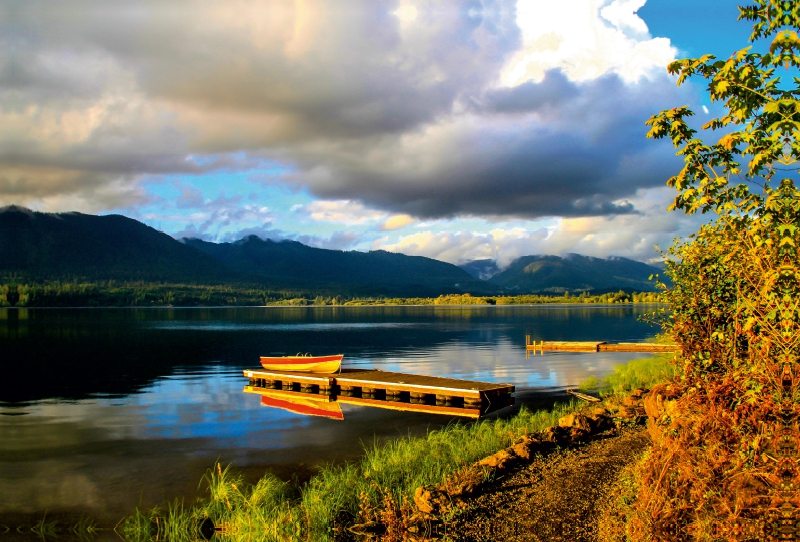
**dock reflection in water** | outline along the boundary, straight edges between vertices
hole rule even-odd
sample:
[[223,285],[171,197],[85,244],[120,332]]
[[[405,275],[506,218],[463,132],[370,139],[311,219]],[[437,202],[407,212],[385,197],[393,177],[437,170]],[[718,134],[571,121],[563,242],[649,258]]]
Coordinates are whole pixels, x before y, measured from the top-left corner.
[[380,408],[399,411],[450,415],[477,419],[515,404],[514,397],[510,396],[502,398],[494,402],[483,404],[479,407],[463,406],[438,404],[434,400],[410,398],[404,401],[404,398],[387,400],[368,395],[364,396],[354,391],[352,395],[330,396],[310,395],[306,393],[271,389],[248,385],[244,387],[244,392],[261,395],[261,405],[279,408],[299,414],[341,420],[345,418],[339,404],[346,404]]

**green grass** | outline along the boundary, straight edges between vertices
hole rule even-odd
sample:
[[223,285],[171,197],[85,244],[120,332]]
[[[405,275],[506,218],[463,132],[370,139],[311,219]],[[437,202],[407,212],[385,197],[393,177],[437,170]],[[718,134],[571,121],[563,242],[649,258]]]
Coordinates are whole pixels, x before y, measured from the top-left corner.
[[662,354],[645,358],[633,360],[624,365],[614,366],[614,372],[601,379],[591,377],[581,382],[578,388],[583,391],[591,391],[598,390],[603,395],[623,394],[638,388],[649,388],[658,383],[673,379],[676,374],[676,368],[671,362],[674,356],[673,354]]
[[[329,541],[332,527],[340,517],[350,523],[358,517],[362,506],[372,510],[379,509],[388,495],[399,506],[406,500],[410,502],[417,487],[429,484],[439,484],[462,467],[502,449],[524,434],[537,432],[557,423],[559,418],[578,409],[575,402],[556,405],[552,410],[532,412],[524,408],[514,417],[469,423],[458,423],[430,432],[424,437],[409,437],[371,445],[361,460],[343,465],[323,467],[307,484],[300,486],[280,480],[268,473],[254,485],[245,484],[242,478],[217,465],[203,478],[209,496],[197,505],[188,507],[176,502],[165,509],[138,510],[120,524],[118,532],[132,542],[165,541],[186,542],[198,540],[198,527],[203,518],[211,518],[223,539],[270,541],[306,540]],[[629,362],[592,387],[601,387],[606,395],[620,394],[638,387],[648,387],[672,375],[667,356],[655,356]]]
[[396,504],[411,499],[417,487],[427,484],[439,484],[461,467],[502,449],[524,434],[541,430],[556,423],[559,418],[577,407],[574,403],[558,405],[550,411],[531,412],[523,408],[514,418],[484,421],[468,424],[457,423],[429,433],[424,437],[409,437],[372,445],[360,461],[337,466],[324,467],[302,488],[267,474],[254,485],[245,484],[242,478],[219,466],[209,471],[204,480],[208,493],[208,498],[197,506],[187,507],[176,503],[165,509],[138,510],[119,525],[118,532],[126,539],[137,542],[155,540],[196,541],[196,527],[203,518],[210,517],[222,532],[238,539],[271,540],[327,540],[336,516],[357,517],[361,503],[373,508],[379,508],[388,492]]

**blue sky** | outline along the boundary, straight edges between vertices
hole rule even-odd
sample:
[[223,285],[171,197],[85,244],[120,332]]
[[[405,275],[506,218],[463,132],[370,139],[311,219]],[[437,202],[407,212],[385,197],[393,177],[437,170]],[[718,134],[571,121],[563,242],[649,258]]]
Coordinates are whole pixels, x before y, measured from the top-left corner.
[[752,26],[745,21],[737,21],[739,13],[737,6],[749,3],[732,0],[647,0],[644,6],[638,10],[638,14],[647,25],[652,35],[668,37],[673,45],[677,48],[679,57],[695,57],[711,53],[723,59],[747,44]]
[[737,1],[719,0],[471,0],[465,2],[406,0],[236,0],[215,4],[192,0],[157,3],[122,0],[0,2],[0,205],[17,204],[48,212],[122,213],[175,236],[231,242],[249,234],[347,250],[387,249],[459,263],[489,257],[505,265],[520,255],[574,252],[602,257],[617,255],[646,260],[657,257],[652,245],[666,246],[697,228],[699,218],[665,213],[673,195],[664,185],[680,164],[668,143],[645,140],[644,120],[661,109],[688,103],[702,117],[718,111],[703,95],[702,83],[677,88],[664,66],[675,58],[712,53],[724,58],[746,44],[750,25],[737,22]]

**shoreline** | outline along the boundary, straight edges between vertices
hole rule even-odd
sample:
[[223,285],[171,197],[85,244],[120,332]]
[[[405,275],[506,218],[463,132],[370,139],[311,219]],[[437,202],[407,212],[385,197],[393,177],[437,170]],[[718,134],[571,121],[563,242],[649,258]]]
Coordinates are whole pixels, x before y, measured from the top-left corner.
[[[561,402],[549,410],[532,411],[523,409],[511,418],[486,420],[469,425],[455,424],[416,438],[402,438],[372,447],[360,461],[323,469],[302,487],[286,484],[268,474],[251,487],[219,465],[208,475],[208,497],[197,506],[181,510],[163,532],[189,529],[203,518],[209,518],[231,535],[269,540],[349,540],[352,533],[381,533],[401,538],[427,528],[432,523],[445,524],[456,516],[425,503],[457,502],[469,498],[472,492],[491,479],[504,475],[506,467],[526,462],[546,451],[568,447],[579,449],[588,437],[643,420],[642,388],[668,379],[671,372],[668,357],[652,356],[620,366],[605,381],[604,409],[596,403]],[[122,524],[122,532],[130,542],[149,542],[153,540],[150,526],[159,516],[158,510],[138,510]]]
[[[459,499],[457,512],[445,520],[432,516],[405,535],[407,540],[441,539],[462,542],[493,542],[499,539],[509,542],[558,540],[558,536],[577,542],[597,540],[597,523],[613,498],[611,492],[622,469],[637,459],[650,445],[646,430],[641,424],[570,446],[537,455],[530,463],[518,465],[483,485],[472,495]],[[123,517],[116,525],[95,522],[85,514],[58,512],[44,515],[33,513],[0,513],[0,527],[9,528],[3,537],[11,541],[42,540],[41,532],[51,539],[75,539],[100,542],[123,539],[132,542],[143,542],[154,538],[126,536]],[[363,536],[353,538],[346,528],[340,528],[336,534],[318,540],[364,540]],[[172,536],[170,540],[181,541],[182,536]]]
[[[366,514],[381,512],[389,501],[400,507],[414,503],[415,492],[421,487],[442,484],[461,470],[480,462],[523,439],[560,428],[561,419],[577,411],[593,410],[596,406],[562,401],[567,397],[561,388],[534,394],[518,412],[502,413],[474,423],[458,423],[417,436],[377,442],[358,459],[315,469],[317,473],[302,481],[288,482],[268,473],[254,480],[251,472],[247,480],[234,470],[217,465],[205,477],[206,494],[200,502],[168,503],[158,508],[136,510],[118,523],[120,532],[129,542],[148,542],[152,540],[154,522],[172,532],[186,532],[201,519],[210,518],[217,524],[226,525],[227,532],[249,536],[291,540],[295,531],[321,541],[333,535],[333,528],[346,528],[362,522]],[[645,380],[663,377],[659,364],[665,360],[664,356],[646,358],[617,367],[605,385],[611,385],[605,402],[621,404],[620,394],[615,385],[630,388]],[[45,515],[47,521],[57,521],[53,528],[65,535],[87,518],[61,510]],[[41,514],[30,513],[10,514],[0,514],[0,529],[10,521],[25,532],[43,519]],[[98,526],[108,531],[110,518]],[[163,516],[166,510],[171,510],[168,517]]]
[[607,509],[613,506],[613,492],[619,475],[623,469],[638,459],[652,444],[647,431],[641,424],[617,431],[614,435],[597,438],[579,445],[555,451],[537,458],[529,464],[510,472],[489,484],[477,495],[465,501],[462,508],[454,519],[443,524],[442,529],[451,539],[461,542],[491,542],[501,539],[507,542],[565,540],[576,542],[593,542],[598,540],[600,521]]
[[172,309],[189,310],[228,309],[245,308],[249,309],[258,308],[293,309],[317,309],[324,308],[333,310],[344,309],[383,308],[408,307],[412,308],[431,307],[443,309],[488,309],[492,310],[517,307],[554,306],[583,307],[610,307],[617,308],[643,306],[669,306],[665,302],[626,302],[622,303],[578,302],[556,302],[492,304],[408,304],[336,305],[288,305],[284,304],[276,305],[193,305],[177,306],[163,305],[141,306],[131,305],[121,306],[117,305],[101,306],[0,306],[0,310],[64,310],[79,309],[94,310],[98,309],[141,310]]

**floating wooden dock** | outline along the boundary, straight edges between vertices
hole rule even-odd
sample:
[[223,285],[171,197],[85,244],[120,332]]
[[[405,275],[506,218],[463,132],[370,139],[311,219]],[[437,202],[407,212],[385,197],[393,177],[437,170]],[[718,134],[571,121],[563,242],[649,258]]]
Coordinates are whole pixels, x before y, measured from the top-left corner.
[[398,410],[446,414],[477,418],[489,412],[513,403],[514,385],[478,382],[447,378],[408,374],[377,370],[344,369],[337,374],[322,374],[268,371],[262,369],[244,370],[244,376],[250,380],[250,385],[245,387],[245,392],[256,393],[278,390],[292,395],[286,396],[328,398],[342,403]]
[[590,341],[578,342],[556,341],[531,341],[531,336],[526,334],[526,351],[540,352],[549,351],[582,352],[648,352],[652,353],[671,352],[675,352],[679,351],[678,345],[672,344],[642,343],[608,343],[604,341]]

